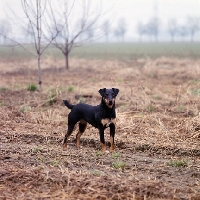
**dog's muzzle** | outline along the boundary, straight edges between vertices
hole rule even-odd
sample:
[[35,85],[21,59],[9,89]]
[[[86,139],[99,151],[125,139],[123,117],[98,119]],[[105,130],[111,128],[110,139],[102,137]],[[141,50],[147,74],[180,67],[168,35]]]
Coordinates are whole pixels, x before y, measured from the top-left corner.
[[113,103],[113,101],[109,101],[108,105],[110,105],[110,107]]

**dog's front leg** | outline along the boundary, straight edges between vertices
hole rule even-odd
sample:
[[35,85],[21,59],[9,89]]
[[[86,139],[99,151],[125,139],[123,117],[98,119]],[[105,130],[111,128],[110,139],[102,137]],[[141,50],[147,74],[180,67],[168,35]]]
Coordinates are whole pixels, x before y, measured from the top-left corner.
[[105,152],[106,150],[106,146],[104,136],[104,128],[102,127],[99,128],[100,139],[102,151]]
[[113,152],[115,148],[114,142],[115,130],[115,125],[116,124],[112,123],[110,125],[110,144],[111,144],[110,148],[110,152]]

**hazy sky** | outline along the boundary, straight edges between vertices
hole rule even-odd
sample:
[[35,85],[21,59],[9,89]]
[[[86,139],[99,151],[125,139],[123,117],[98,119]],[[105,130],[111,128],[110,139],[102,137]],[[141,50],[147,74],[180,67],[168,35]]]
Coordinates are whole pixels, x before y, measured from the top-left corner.
[[[175,18],[180,24],[185,22],[188,16],[196,17],[200,16],[200,0],[122,0],[101,0],[103,3],[103,9],[107,15],[101,19],[109,18],[113,21],[112,26],[115,26],[119,18],[124,18],[127,24],[129,33],[126,35],[137,35],[136,26],[139,21],[145,23],[152,17],[156,14],[161,21],[161,27],[167,27],[167,23],[170,18]],[[0,19],[6,18],[7,15],[9,15],[9,10],[6,5],[9,5],[15,12],[20,13],[21,11],[21,0],[0,0]],[[94,3],[95,1],[100,2],[96,0],[90,0]],[[75,0],[80,1],[82,0]]]

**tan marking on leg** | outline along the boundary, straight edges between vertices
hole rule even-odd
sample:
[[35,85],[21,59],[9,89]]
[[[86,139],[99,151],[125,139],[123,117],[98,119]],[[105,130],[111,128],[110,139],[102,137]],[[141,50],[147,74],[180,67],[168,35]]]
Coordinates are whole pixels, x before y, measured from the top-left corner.
[[78,132],[76,136],[76,147],[79,148],[80,148],[80,138],[82,134],[83,133]]
[[80,123],[83,124],[87,125],[87,121],[83,120],[80,120]]
[[66,141],[63,145],[63,149],[66,149],[67,147],[67,143]]
[[103,152],[107,151],[106,150],[106,145],[102,143],[101,142],[101,147]]

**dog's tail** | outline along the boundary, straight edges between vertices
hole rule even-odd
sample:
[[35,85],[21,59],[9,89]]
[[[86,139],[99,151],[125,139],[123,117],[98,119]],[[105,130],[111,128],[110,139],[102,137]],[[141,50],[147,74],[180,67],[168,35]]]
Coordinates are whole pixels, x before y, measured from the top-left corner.
[[75,106],[71,104],[66,100],[63,100],[64,105],[70,109],[71,109]]

